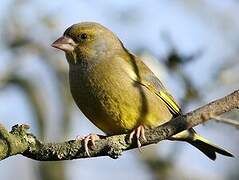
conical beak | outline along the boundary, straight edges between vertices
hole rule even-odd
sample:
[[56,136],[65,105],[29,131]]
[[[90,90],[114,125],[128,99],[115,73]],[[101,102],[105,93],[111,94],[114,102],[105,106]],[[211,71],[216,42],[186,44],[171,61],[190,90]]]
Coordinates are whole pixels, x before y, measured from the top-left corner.
[[66,52],[70,52],[74,51],[74,49],[76,45],[72,38],[65,36],[63,36],[61,37],[51,44],[52,47],[62,50]]

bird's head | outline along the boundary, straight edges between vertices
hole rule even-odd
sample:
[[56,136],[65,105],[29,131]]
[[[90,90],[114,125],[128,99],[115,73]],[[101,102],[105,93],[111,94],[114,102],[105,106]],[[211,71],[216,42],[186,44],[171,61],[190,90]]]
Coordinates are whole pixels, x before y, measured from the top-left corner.
[[53,44],[52,42],[52,47],[62,50],[66,53],[66,56],[69,63],[74,64],[82,60],[90,60],[94,61],[100,59],[113,53],[117,50],[121,49],[122,47],[121,43],[115,34],[108,29],[101,25],[97,23],[89,22],[84,22],[82,23],[75,24],[66,29],[62,37],[58,38]]

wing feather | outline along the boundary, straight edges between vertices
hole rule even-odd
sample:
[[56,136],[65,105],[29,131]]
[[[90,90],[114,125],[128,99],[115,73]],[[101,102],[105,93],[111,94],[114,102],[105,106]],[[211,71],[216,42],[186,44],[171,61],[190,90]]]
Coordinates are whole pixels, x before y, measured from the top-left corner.
[[161,98],[164,103],[165,101],[165,103],[174,116],[177,116],[181,114],[181,110],[179,105],[176,102],[172,96],[166,89],[163,85],[162,83],[148,67],[138,58],[127,50],[125,49],[129,55],[130,57],[130,59],[128,61],[132,66],[137,78],[134,78],[135,82],[136,81],[147,88],[152,92],[156,94],[159,98]]

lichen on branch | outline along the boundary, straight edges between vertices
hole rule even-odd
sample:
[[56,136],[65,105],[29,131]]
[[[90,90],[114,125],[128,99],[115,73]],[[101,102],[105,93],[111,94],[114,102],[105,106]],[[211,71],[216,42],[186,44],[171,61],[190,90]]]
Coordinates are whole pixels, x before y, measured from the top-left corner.
[[[10,132],[0,123],[0,160],[19,154],[29,158],[41,161],[54,161],[75,159],[84,158],[88,158],[84,148],[84,144],[83,140],[71,140],[59,143],[45,143],[40,141],[32,134],[28,132],[29,126],[27,125],[15,125]],[[146,130],[145,134],[147,141],[141,139],[141,143],[143,146],[158,142],[162,140],[167,139],[173,135],[202,123],[214,117],[237,108],[239,110],[239,90],[238,90],[220,99],[214,101],[199,108],[184,115],[178,117],[156,128]],[[96,141],[95,146],[90,148],[90,153],[91,157],[106,156],[113,158],[118,158],[123,152],[137,147],[137,143],[133,142],[131,145],[128,140],[129,138],[128,134],[121,134],[123,135],[108,136]]]

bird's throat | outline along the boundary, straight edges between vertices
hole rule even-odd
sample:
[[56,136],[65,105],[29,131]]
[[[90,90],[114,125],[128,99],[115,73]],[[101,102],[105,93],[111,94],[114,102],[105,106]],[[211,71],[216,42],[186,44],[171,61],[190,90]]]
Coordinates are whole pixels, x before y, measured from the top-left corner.
[[77,64],[77,57],[75,52],[73,51],[71,52],[69,52],[65,53],[66,58],[69,64]]

